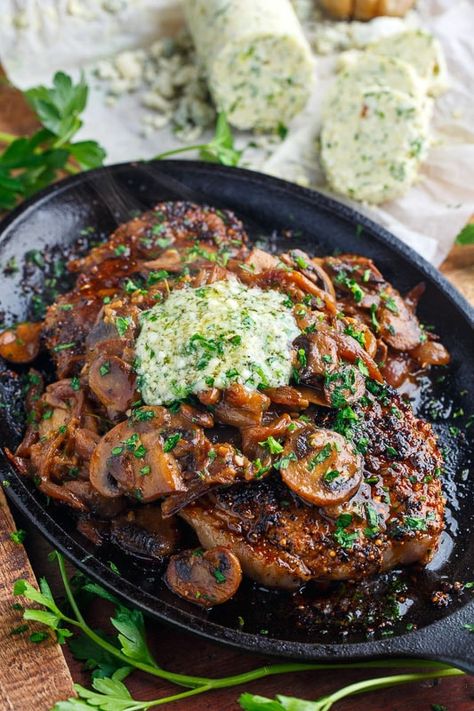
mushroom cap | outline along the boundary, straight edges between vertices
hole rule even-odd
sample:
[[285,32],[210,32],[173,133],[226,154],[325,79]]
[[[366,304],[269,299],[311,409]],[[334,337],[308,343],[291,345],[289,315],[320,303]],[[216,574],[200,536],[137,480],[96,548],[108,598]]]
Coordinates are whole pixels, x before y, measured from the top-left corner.
[[362,480],[362,457],[343,436],[331,430],[319,429],[310,425],[297,429],[286,443],[281,459],[280,473],[285,484],[303,499],[317,506],[328,507],[348,501],[358,490]]
[[187,550],[171,557],[165,576],[165,581],[171,591],[183,598],[198,605],[209,608],[227,601],[235,595],[242,579],[242,572],[240,562],[232,551],[224,547],[216,547],[205,551],[201,549]]
[[90,463],[90,482],[104,496],[115,497],[125,494],[133,495],[141,501],[146,503],[173,492],[185,490],[180,468],[172,453],[165,452],[160,427],[165,421],[166,411],[162,408],[140,408],[154,414],[152,418],[145,420],[127,420],[118,424],[101,438],[92,455]]
[[111,412],[125,412],[138,397],[136,389],[136,377],[131,366],[122,359],[115,355],[102,354],[93,360],[90,366],[88,376],[89,387],[100,402]]
[[149,504],[129,511],[113,520],[111,524],[111,538],[113,542],[126,551],[141,558],[159,560],[175,551],[179,540],[179,531],[175,517],[164,518],[160,506]]
[[32,362],[39,353],[40,345],[40,339],[42,327],[42,323],[25,322],[6,329],[0,333],[0,356],[11,362],[20,364]]

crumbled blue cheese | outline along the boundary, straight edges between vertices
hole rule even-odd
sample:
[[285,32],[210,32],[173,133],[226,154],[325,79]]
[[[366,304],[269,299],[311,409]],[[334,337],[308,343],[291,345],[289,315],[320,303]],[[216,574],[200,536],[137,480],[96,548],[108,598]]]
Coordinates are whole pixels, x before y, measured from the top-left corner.
[[420,161],[426,154],[429,143],[428,116],[424,105],[407,94],[393,89],[374,87],[365,91],[356,91],[340,105],[327,113],[321,135],[321,158],[328,182],[335,191],[352,198],[376,204],[393,199],[405,193],[416,178]]
[[276,387],[289,383],[291,372],[291,343],[300,333],[292,313],[285,301],[286,297],[278,291],[247,287],[231,276],[231,278],[198,288],[185,288],[172,292],[164,302],[156,305],[143,315],[141,330],[136,343],[137,369],[142,397],[147,404],[163,404],[181,399],[192,393],[198,393],[212,387],[225,388],[235,381],[253,390],[260,386]]
[[239,128],[273,128],[282,123],[286,123],[304,107],[309,96],[313,74],[313,57],[308,43],[289,0],[241,0],[237,3],[226,0],[184,0],[185,15],[196,47],[198,56],[205,70],[213,97],[218,109],[226,112],[229,122]]

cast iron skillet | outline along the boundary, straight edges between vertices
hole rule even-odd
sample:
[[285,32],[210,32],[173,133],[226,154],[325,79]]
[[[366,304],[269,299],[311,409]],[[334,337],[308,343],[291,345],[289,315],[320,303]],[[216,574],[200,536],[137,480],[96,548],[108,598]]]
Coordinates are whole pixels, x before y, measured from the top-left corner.
[[[473,580],[474,542],[470,543],[472,516],[469,503],[474,495],[474,481],[458,471],[470,467],[462,435],[453,434],[452,424],[462,424],[462,419],[448,419],[457,405],[450,396],[463,390],[464,406],[474,400],[473,314],[468,305],[434,268],[380,227],[349,208],[315,192],[253,172],[188,161],[116,165],[72,177],[38,194],[10,214],[0,227],[0,262],[4,266],[13,255],[22,266],[27,251],[35,248],[42,252],[71,245],[81,233],[93,232],[105,236],[134,212],[144,210],[163,200],[192,200],[235,210],[247,226],[252,239],[264,238],[285,250],[289,246],[285,231],[293,230],[291,245],[304,248],[311,254],[328,254],[337,249],[371,256],[387,278],[403,293],[422,280],[428,285],[419,310],[421,321],[433,324],[452,354],[453,362],[439,398],[434,398],[429,386],[419,405],[423,414],[435,404],[442,416],[438,430],[448,458],[447,492],[451,493],[448,525],[438,563],[429,570],[403,572],[416,591],[414,599],[407,594],[407,615],[395,623],[393,636],[366,636],[311,632],[310,625],[299,626],[288,611],[290,602],[281,593],[259,590],[248,583],[238,600],[208,614],[172,595],[162,584],[161,571],[143,564],[135,564],[114,548],[96,548],[77,532],[69,510],[47,503],[31,484],[17,475],[2,456],[0,478],[10,483],[5,493],[47,539],[80,569],[146,613],[216,641],[252,651],[309,660],[350,660],[392,656],[411,656],[443,660],[474,673],[474,637],[462,625],[474,622],[474,602],[468,592],[459,596],[451,591],[452,603],[443,609],[429,604],[429,595],[417,593],[442,589],[447,582]],[[0,379],[6,404],[0,411],[0,443],[13,448],[21,434],[21,417],[15,414],[21,398],[4,367]],[[33,292],[21,293],[22,268],[18,273],[5,275],[0,282],[0,301],[7,322],[25,319]],[[383,593],[372,588],[374,608]],[[120,577],[110,569],[112,559],[122,573]],[[237,619],[244,618],[243,630]]]

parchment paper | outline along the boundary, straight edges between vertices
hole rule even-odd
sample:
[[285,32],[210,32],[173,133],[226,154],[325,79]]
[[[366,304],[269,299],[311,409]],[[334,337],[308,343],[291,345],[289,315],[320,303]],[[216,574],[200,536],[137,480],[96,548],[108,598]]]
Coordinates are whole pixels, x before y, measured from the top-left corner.
[[[102,87],[88,73],[93,64],[122,50],[146,46],[162,35],[172,35],[182,27],[183,21],[179,3],[175,0],[1,0],[0,27],[0,59],[11,81],[22,89],[40,83],[49,83],[54,72],[61,69],[77,76],[81,68],[88,74],[91,92],[80,137],[98,140],[107,150],[109,163],[149,157],[174,147],[182,147],[168,127],[150,137],[143,137],[139,117],[143,112],[138,94],[123,95],[114,107],[106,106]],[[354,203],[355,207],[385,226],[434,264],[439,264],[449,250],[457,234],[474,212],[474,0],[419,0],[416,13],[406,23],[419,25],[433,32],[440,40],[446,55],[450,79],[449,90],[436,100],[433,123],[435,142],[421,171],[420,180],[404,197],[376,208]],[[319,167],[316,144],[320,123],[320,107],[326,90],[334,76],[336,57],[334,53],[318,57],[314,92],[305,111],[293,121],[287,137],[269,157],[256,154],[252,167],[295,181],[309,181],[310,185],[325,191],[323,175]],[[359,41],[363,42],[399,29],[400,21],[384,21],[360,28]]]

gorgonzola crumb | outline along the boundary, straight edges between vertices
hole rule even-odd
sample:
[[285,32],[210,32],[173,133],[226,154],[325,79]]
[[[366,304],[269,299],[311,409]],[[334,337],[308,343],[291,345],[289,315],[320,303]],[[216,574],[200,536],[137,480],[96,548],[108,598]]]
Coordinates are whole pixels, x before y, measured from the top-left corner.
[[289,383],[292,368],[291,357],[291,343],[300,333],[292,313],[285,301],[285,295],[275,291],[247,287],[231,276],[231,278],[198,288],[185,288],[172,292],[166,300],[143,314],[141,330],[136,343],[137,369],[142,397],[147,404],[166,404],[213,387],[224,389],[236,381],[252,390],[260,386],[276,387]]

